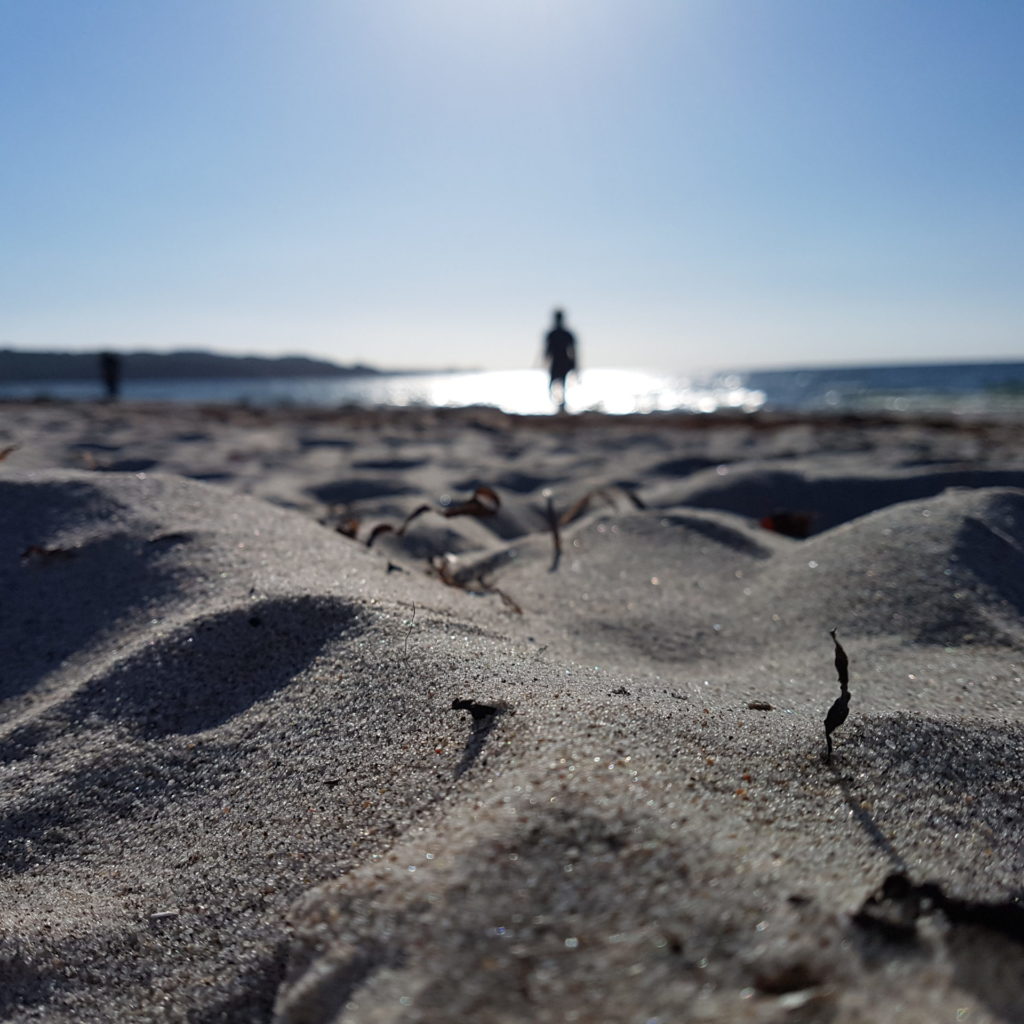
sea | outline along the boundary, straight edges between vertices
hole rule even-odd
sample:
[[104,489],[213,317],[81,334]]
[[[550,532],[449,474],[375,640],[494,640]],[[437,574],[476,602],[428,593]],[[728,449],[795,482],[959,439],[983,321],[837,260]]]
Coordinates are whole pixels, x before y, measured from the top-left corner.
[[[1024,362],[1002,362],[724,371],[691,375],[632,369],[594,368],[568,380],[566,412],[596,411],[614,415],[678,411],[705,414],[736,412],[941,415],[977,419],[1024,419]],[[245,405],[260,407],[494,407],[510,413],[531,415],[555,412],[544,370],[377,373],[357,376],[224,379],[125,379],[120,396],[126,401]],[[0,382],[0,399],[94,400],[103,396],[99,381]]]

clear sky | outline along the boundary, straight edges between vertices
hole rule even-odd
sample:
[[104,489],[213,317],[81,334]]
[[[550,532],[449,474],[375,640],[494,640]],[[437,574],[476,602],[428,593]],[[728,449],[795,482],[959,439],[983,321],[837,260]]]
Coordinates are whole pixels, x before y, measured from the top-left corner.
[[173,349],[313,355],[385,366],[534,366],[552,307],[563,305],[580,338],[583,364],[661,369],[1024,357],[1024,4],[1017,0],[67,0],[0,0],[0,346],[39,349]]

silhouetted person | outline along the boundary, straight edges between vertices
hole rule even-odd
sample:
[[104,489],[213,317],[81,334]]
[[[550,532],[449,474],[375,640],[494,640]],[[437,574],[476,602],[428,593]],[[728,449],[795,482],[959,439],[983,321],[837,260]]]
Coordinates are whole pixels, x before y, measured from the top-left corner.
[[119,398],[121,378],[121,357],[115,353],[107,352],[102,352],[99,357],[101,375],[108,400],[113,401]]
[[559,409],[564,411],[566,404],[566,376],[577,369],[576,338],[563,324],[563,312],[555,309],[553,326],[545,338],[544,358],[549,367],[550,376],[549,393],[555,398],[556,384],[558,392],[557,398]]

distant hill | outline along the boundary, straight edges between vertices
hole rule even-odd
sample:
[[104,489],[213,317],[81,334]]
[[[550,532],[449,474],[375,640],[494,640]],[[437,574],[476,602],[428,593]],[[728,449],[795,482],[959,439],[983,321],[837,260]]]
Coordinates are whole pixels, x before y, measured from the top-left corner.
[[[273,358],[250,356],[228,356],[199,351],[182,351],[163,354],[138,352],[121,354],[124,379],[190,379],[336,377],[356,376],[376,374],[381,372],[365,365],[342,366],[325,361],[296,356]],[[66,380],[94,380],[99,378],[99,353],[28,352],[3,349],[0,353],[0,382],[17,382]]]

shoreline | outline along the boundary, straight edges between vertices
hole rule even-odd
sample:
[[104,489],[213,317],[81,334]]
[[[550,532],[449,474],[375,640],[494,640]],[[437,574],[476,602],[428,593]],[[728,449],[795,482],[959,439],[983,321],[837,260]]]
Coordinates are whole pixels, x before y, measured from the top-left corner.
[[234,413],[270,418],[335,419],[379,417],[384,421],[455,420],[484,416],[507,420],[510,426],[574,425],[673,426],[707,428],[748,424],[775,427],[805,423],[857,427],[920,425],[941,428],[1005,427],[1024,426],[1024,418],[1016,414],[983,414],[951,412],[807,410],[767,409],[750,410],[724,409],[707,412],[680,410],[653,410],[644,412],[614,413],[592,410],[573,412],[527,413],[508,412],[492,405],[375,405],[351,403],[328,406],[283,401],[272,405],[244,402],[141,400],[108,400],[99,398],[31,397],[0,396],[0,411],[46,407],[86,410],[119,410],[136,414],[201,413],[216,417]]

